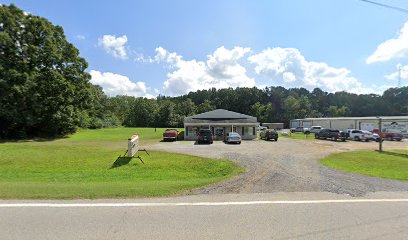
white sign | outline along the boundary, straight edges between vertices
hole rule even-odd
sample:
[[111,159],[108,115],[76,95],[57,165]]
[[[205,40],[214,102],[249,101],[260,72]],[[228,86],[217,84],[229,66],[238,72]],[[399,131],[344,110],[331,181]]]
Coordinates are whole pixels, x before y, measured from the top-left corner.
[[407,134],[408,127],[408,123],[406,122],[399,122],[393,121],[395,122],[383,122],[383,127],[382,131],[385,132],[396,133]]
[[128,157],[132,157],[136,154],[139,149],[138,143],[139,141],[139,137],[136,133],[135,135],[128,139]]

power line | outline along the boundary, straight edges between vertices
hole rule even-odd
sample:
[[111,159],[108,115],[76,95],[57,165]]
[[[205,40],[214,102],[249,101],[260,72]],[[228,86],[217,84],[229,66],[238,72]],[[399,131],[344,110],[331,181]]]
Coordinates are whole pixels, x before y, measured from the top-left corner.
[[383,7],[388,8],[402,12],[408,14],[408,9],[406,9],[398,7],[385,4],[372,1],[366,0],[361,0],[361,1],[376,5]]

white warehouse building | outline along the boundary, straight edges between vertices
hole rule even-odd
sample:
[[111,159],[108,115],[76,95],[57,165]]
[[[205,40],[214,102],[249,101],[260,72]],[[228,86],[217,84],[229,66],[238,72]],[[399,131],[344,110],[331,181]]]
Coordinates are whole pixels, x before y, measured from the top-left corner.
[[[303,127],[320,126],[324,128],[329,128],[336,129],[344,131],[348,129],[356,129],[372,131],[374,129],[379,129],[379,117],[335,117],[331,118],[316,118],[294,119],[290,121],[290,128]],[[403,134],[406,138],[408,135],[408,116],[381,116],[382,125],[381,127],[383,132],[397,132]]]

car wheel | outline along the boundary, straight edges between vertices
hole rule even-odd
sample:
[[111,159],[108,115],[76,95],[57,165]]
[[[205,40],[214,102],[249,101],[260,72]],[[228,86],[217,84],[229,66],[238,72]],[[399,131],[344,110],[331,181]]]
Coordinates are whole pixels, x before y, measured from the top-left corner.
[[347,140],[344,138],[340,140],[343,142],[345,142]]
[[332,141],[336,141],[336,138],[334,137],[331,138]]
[[315,139],[319,139],[319,136],[317,135],[315,135]]
[[396,141],[400,141],[403,140],[399,138],[397,139],[396,140]]
[[277,142],[278,140],[276,137],[275,141]]

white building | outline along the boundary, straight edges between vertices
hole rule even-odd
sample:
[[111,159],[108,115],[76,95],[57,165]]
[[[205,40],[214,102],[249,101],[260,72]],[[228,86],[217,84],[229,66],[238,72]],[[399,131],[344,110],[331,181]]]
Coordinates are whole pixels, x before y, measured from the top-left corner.
[[[307,127],[316,126],[320,126],[324,128],[331,128],[341,130],[354,129],[358,129],[371,131],[374,129],[379,129],[379,117],[334,117],[332,118],[316,118],[294,119],[290,121],[290,127],[293,128],[300,126]],[[402,133],[406,138],[408,135],[408,116],[381,116],[382,124],[382,132],[397,132]]]
[[257,138],[256,129],[259,125],[256,117],[251,116],[238,113],[222,109],[219,109],[211,111],[192,116],[186,117],[184,120],[184,140],[197,140],[197,134],[200,129],[209,129],[212,131],[214,140],[223,140],[225,134],[232,131],[240,134],[243,140],[249,140]]

